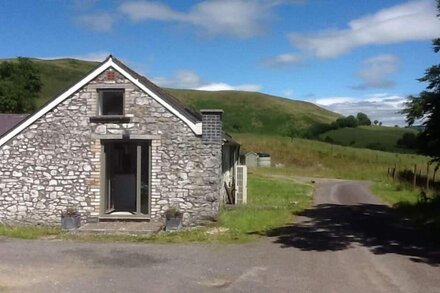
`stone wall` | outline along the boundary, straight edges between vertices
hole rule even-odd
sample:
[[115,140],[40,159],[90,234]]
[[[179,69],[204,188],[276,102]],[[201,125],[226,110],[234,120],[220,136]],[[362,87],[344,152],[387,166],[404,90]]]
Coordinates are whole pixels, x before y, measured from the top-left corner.
[[[221,184],[221,144],[204,144],[201,137],[195,135],[185,123],[118,73],[115,80],[108,81],[104,73],[57,106],[0,148],[0,221],[11,223],[25,223],[58,224],[61,211],[74,204],[86,219],[99,217],[102,198],[101,181],[101,139],[110,138],[123,134],[132,138],[147,137],[151,140],[152,152],[151,189],[151,208],[150,215],[152,220],[161,220],[165,210],[172,206],[177,207],[184,212],[184,219],[186,224],[198,223],[205,218],[214,216],[218,213]],[[90,122],[90,117],[95,116],[98,99],[98,88],[125,88],[125,114],[130,117],[130,121],[123,123]]]

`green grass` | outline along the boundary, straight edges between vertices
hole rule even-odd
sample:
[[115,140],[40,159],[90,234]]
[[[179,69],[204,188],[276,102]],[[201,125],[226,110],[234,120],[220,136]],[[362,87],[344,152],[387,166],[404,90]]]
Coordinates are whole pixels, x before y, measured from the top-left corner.
[[310,206],[311,202],[311,187],[307,185],[288,180],[276,178],[268,178],[252,174],[249,177],[248,187],[249,197],[248,204],[237,209],[227,210],[222,213],[220,217],[220,224],[235,233],[243,236],[251,234],[263,234],[270,229],[282,226],[292,221],[294,214]]
[[397,141],[402,137],[404,133],[412,133],[417,134],[418,130],[407,128],[403,128],[379,126],[362,126],[355,128],[342,128],[326,132],[320,135],[320,139],[325,140],[329,138],[335,143],[340,145],[356,147],[357,148],[368,148],[394,152],[410,152],[411,150],[399,148],[397,145]]
[[56,227],[40,226],[18,226],[0,225],[0,236],[10,237],[14,238],[31,239],[37,239],[52,236],[57,236],[61,234],[61,229]]
[[194,229],[190,229],[169,233],[164,232],[148,236],[124,235],[94,235],[65,233],[58,228],[31,226],[17,227],[0,225],[0,236],[28,239],[37,239],[52,236],[60,239],[98,242],[100,241],[154,243],[186,243],[190,242],[205,243],[239,243],[249,241],[265,234],[270,229],[283,226],[293,220],[294,214],[310,206],[311,202],[311,186],[285,179],[273,178],[267,178],[260,175],[249,174],[248,193],[249,204],[222,210],[216,225]]
[[371,189],[374,194],[378,196],[384,201],[388,203],[393,206],[394,206],[400,203],[416,204],[418,202],[420,191],[419,189],[413,190],[411,188],[408,184],[399,183],[395,184],[387,180],[383,180],[375,183]]
[[423,231],[438,241],[440,241],[440,196],[433,193],[428,193],[428,201],[421,200],[420,193],[420,189],[413,190],[409,185],[399,184],[394,184],[386,180],[374,184],[372,188],[373,193],[380,197],[384,201],[388,203],[402,216],[409,219]]
[[[381,180],[386,177],[388,167],[392,167],[395,163],[399,169],[412,169],[414,164],[425,165],[429,158],[422,156],[411,154],[402,154],[364,149],[341,146],[318,141],[302,139],[294,139],[292,142],[288,137],[248,134],[232,134],[242,145],[242,149],[258,152],[268,152],[272,157],[273,164],[281,164],[285,167],[271,169],[272,174],[280,174],[321,177],[354,179]],[[260,172],[259,168],[254,172]]]

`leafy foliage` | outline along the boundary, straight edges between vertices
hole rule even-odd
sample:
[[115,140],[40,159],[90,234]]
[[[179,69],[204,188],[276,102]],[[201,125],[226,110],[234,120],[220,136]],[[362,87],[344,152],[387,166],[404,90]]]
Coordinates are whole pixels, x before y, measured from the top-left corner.
[[[406,115],[408,125],[413,125],[417,120],[421,119],[424,127],[423,131],[419,136],[419,149],[421,153],[433,157],[433,161],[440,162],[440,78],[440,64],[432,66],[425,71],[425,74],[419,81],[428,83],[426,90],[422,91],[418,96],[409,96],[405,109],[401,112]],[[434,51],[439,53],[440,47],[440,39],[435,39],[433,42]],[[440,0],[437,1],[439,11],[440,9]]]
[[37,98],[42,86],[38,70],[37,70],[32,62],[27,58],[23,58],[19,57],[17,62],[4,62],[0,63],[0,112],[7,113],[21,113],[33,111],[36,107],[35,100]]
[[359,112],[356,117],[359,125],[371,126],[370,125],[372,124],[370,119],[365,113]]
[[305,138],[318,138],[322,134],[332,130],[335,130],[343,128],[355,128],[359,126],[370,126],[371,122],[370,118],[365,114],[361,112],[359,112],[356,117],[352,115],[345,117],[340,117],[335,121],[329,124],[323,123],[316,123],[310,127],[307,130],[302,137]]
[[416,134],[409,132],[408,133],[404,133],[401,138],[397,141],[397,144],[398,146],[403,148],[414,149],[418,147],[418,140]]

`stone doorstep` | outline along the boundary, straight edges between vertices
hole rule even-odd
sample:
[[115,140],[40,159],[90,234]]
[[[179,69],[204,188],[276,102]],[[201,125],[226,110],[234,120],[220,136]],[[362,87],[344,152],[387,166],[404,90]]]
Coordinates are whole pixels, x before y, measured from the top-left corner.
[[143,235],[154,234],[159,232],[163,230],[163,224],[154,222],[123,222],[116,221],[112,222],[108,222],[88,223],[83,225],[79,228],[71,232],[74,233],[88,233],[92,234],[125,235],[130,234]]

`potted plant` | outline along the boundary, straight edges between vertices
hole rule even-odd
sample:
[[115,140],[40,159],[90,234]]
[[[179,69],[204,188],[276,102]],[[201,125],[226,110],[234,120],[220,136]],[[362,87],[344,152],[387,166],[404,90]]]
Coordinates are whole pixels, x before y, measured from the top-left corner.
[[165,212],[166,222],[166,231],[175,230],[179,230],[182,226],[182,222],[183,214],[179,209],[175,207],[171,207]]
[[70,230],[79,228],[81,224],[81,218],[80,214],[75,207],[69,207],[64,211],[62,212],[61,217],[61,225],[63,229]]

